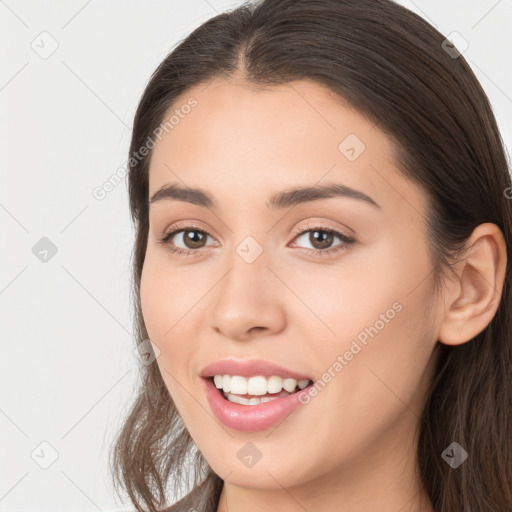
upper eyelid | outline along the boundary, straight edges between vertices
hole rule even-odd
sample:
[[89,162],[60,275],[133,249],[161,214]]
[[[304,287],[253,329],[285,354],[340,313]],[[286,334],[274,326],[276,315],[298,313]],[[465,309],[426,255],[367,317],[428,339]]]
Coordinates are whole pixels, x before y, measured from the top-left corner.
[[[313,225],[315,228],[319,228],[337,231],[348,237],[353,237],[355,234],[354,230],[349,227],[329,219],[329,213],[327,217],[325,217],[321,214],[317,216],[312,214],[313,220],[306,221],[307,226]],[[216,234],[212,235],[210,228],[202,227],[197,224],[202,224],[201,220],[190,220],[177,220],[175,223],[171,224],[172,228],[164,229],[166,233],[177,230],[192,227],[201,231],[204,231],[210,235],[214,236],[223,242],[223,236]],[[303,228],[298,228],[294,231],[294,235],[304,230]],[[344,227],[328,225],[333,222]],[[228,226],[228,230],[231,231],[231,230]]]
[[333,232],[348,238],[353,238],[353,236],[342,229],[323,224],[322,222],[316,221],[312,221],[306,225],[296,229],[293,233],[294,238],[305,233],[309,231],[317,230],[322,231]]
[[[349,237],[350,235],[346,233],[342,229],[329,226],[315,221],[314,223],[294,229],[292,233],[294,237],[295,236],[314,229],[329,231],[334,231]],[[190,231],[195,230],[203,232],[209,235],[209,236],[213,236],[207,229],[191,223],[182,226],[180,225],[176,225],[172,227],[165,230],[164,231],[165,234],[175,233],[182,231]]]
[[[171,233],[175,233],[181,231],[187,231],[195,230],[203,232],[209,235],[209,236],[213,236],[208,229],[204,228],[192,221],[188,221],[190,222],[185,222],[181,223],[179,222],[174,224],[169,228],[165,229],[163,232],[167,234]],[[218,237],[221,238],[223,237]]]

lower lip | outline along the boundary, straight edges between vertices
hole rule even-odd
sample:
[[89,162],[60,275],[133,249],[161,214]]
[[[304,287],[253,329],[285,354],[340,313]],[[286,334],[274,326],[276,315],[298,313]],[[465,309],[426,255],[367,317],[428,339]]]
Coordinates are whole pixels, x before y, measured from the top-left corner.
[[301,393],[307,395],[309,386],[293,394],[275,399],[271,401],[252,406],[244,405],[233,403],[224,398],[221,391],[216,387],[210,378],[203,378],[208,401],[215,416],[220,422],[229,428],[241,431],[258,431],[270,428],[282,421],[297,408],[303,403],[300,400]]

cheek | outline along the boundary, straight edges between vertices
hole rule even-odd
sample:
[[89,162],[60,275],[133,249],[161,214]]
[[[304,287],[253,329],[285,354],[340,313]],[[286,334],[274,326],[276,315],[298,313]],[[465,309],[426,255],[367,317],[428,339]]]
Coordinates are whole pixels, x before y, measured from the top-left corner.
[[[323,268],[305,273],[298,270],[288,270],[287,278],[302,301],[297,308],[293,318],[310,317],[306,326],[303,322],[301,332],[310,332],[309,340],[314,341],[314,351],[308,352],[308,360],[317,361],[321,380],[329,383],[321,393],[326,401],[340,404],[340,410],[351,411],[354,417],[372,410],[384,417],[411,401],[420,413],[421,402],[418,398],[425,389],[428,378],[425,369],[429,363],[436,339],[433,327],[426,316],[432,299],[428,276],[430,269],[428,258],[420,244],[415,248],[400,247],[397,241],[387,241],[364,252],[364,257],[345,257],[344,265],[336,268]],[[305,305],[315,314],[305,315],[298,310]]]
[[162,286],[158,279],[158,271],[152,263],[150,258],[146,257],[141,277],[140,290],[140,300],[142,313],[146,329],[151,340],[156,341],[161,338],[162,329],[164,328],[164,311],[162,307]]
[[[200,300],[211,285],[207,283],[203,286],[191,285],[190,275],[178,268],[171,268],[164,254],[147,254],[141,277],[140,292],[141,309],[148,336],[160,348],[160,354],[156,361],[158,365],[163,378],[171,395],[178,403],[180,398],[180,385],[198,376],[191,376],[191,364],[197,351],[197,345],[193,340],[200,340],[200,320],[205,302]],[[195,274],[194,283],[201,282],[201,277]]]
[[201,282],[200,276],[195,276],[194,284],[191,285],[190,276],[178,268],[170,268],[169,262],[164,251],[160,254],[148,250],[141,276],[140,292],[141,308],[147,330],[150,338],[165,344],[180,333],[190,322],[189,318],[194,314],[194,304],[198,302],[198,294],[203,287],[196,284]]
[[403,303],[407,295],[411,290],[414,276],[422,275],[419,267],[423,265],[421,260],[410,258],[394,246],[390,238],[382,237],[382,241],[373,243],[371,247],[360,247],[356,250],[347,252],[337,265],[313,265],[301,262],[295,265],[283,266],[281,276],[300,300],[283,290],[290,297],[287,306],[295,308],[295,319],[309,318],[313,326],[315,322],[319,334],[314,337],[323,345],[327,342],[341,347],[380,319],[380,315],[384,314],[393,319],[396,315],[397,303]]
[[[426,317],[430,298],[428,286],[422,285],[409,295],[406,287],[403,293],[386,299],[375,313],[351,340],[351,346],[343,354],[352,358],[342,372],[346,381],[337,383],[339,395],[343,397],[344,405],[347,410],[356,411],[362,414],[369,411],[384,424],[404,414],[411,420],[420,417],[424,406],[424,398],[431,380],[433,367],[432,353],[435,345],[435,333],[429,329]],[[385,309],[389,299],[400,297],[394,304],[397,308]]]

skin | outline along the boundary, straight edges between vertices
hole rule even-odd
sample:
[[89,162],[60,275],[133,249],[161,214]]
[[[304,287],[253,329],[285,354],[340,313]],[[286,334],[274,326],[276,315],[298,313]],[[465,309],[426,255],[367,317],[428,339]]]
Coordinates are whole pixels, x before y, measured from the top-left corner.
[[[501,231],[493,224],[482,224],[471,235],[473,245],[466,258],[454,266],[456,277],[446,282],[439,298],[433,294],[425,233],[426,194],[397,171],[390,142],[379,129],[322,86],[305,80],[261,91],[237,79],[220,79],[192,88],[174,103],[172,111],[193,95],[199,104],[154,147],[150,169],[149,196],[168,183],[204,188],[220,203],[217,210],[175,200],[164,200],[151,204],[149,235],[141,285],[141,304],[149,337],[161,352],[156,361],[170,394],[192,438],[214,471],[225,481],[218,512],[293,511],[355,512],[373,510],[384,512],[433,511],[416,474],[417,427],[435,362],[432,354],[437,341],[453,345],[466,342],[483,330],[493,317],[500,301],[507,254]],[[213,416],[198,376],[205,365],[220,359],[265,359],[319,379],[364,329],[374,325],[397,301],[403,307],[307,405],[301,406],[276,427],[260,432],[241,432],[224,427]],[[295,187],[338,182],[364,192],[380,205],[380,209],[353,198],[332,197],[277,210],[267,208],[271,194]],[[157,240],[179,222],[181,229],[189,223],[211,235],[193,256],[177,256]],[[315,254],[309,233],[295,238],[293,230],[312,223],[353,236],[357,241],[348,246],[335,236],[328,248],[339,247],[341,251],[326,255]],[[261,245],[263,253],[250,265],[236,253],[236,247],[249,235]],[[337,147],[350,134],[356,134],[367,148],[352,162]],[[255,465],[246,468],[236,453],[250,441],[263,455]],[[186,250],[183,232],[167,243]]]

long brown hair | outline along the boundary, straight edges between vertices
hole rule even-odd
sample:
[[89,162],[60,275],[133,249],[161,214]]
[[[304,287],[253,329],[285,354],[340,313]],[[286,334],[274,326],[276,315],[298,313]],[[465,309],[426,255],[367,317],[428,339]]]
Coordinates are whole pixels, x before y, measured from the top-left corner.
[[[487,222],[496,223],[503,232],[508,256],[512,254],[511,179],[504,147],[488,98],[463,56],[443,43],[446,38],[419,16],[390,0],[267,0],[250,2],[207,21],[176,46],[153,73],[136,111],[129,156],[129,191],[131,215],[137,231],[133,255],[133,292],[136,344],[148,338],[141,310],[139,290],[148,234],[148,172],[151,152],[141,157],[139,151],[152,138],[177,98],[191,87],[219,77],[241,73],[249,84],[266,87],[303,79],[316,81],[348,101],[355,109],[373,121],[394,143],[396,164],[400,171],[425,191],[429,201],[427,228],[434,284],[440,284],[476,226]],[[512,509],[512,270],[509,256],[501,301],[493,320],[476,338],[459,346],[436,345],[437,366],[420,423],[418,450],[420,476],[436,512],[501,512]],[[168,484],[177,495],[184,487],[192,493],[171,510],[216,511],[223,483],[198,452],[175,407],[156,364],[142,365],[140,391],[113,445],[111,462],[116,490],[118,483],[125,489],[137,510],[155,512],[165,505]],[[455,470],[442,460],[441,453],[455,440],[469,453],[469,459]]]

